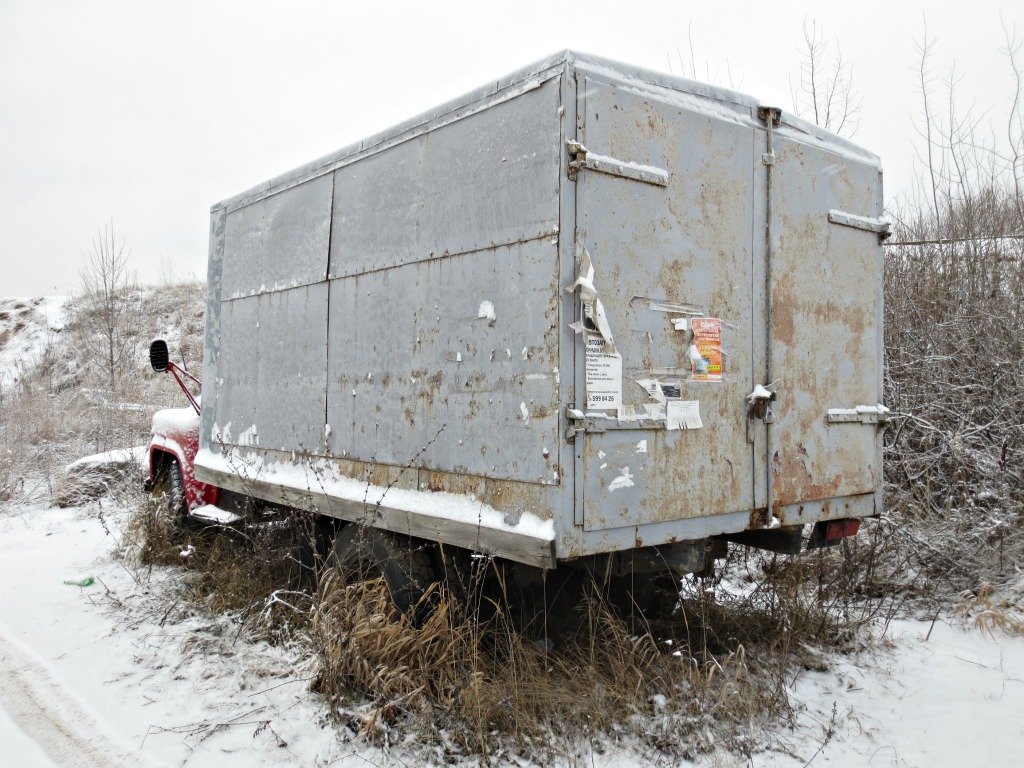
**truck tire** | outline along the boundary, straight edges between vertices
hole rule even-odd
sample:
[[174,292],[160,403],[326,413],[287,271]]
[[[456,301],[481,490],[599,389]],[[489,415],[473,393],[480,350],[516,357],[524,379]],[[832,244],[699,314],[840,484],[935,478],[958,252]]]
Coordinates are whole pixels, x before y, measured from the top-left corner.
[[433,607],[423,597],[436,579],[429,552],[412,539],[383,530],[352,523],[342,527],[336,535],[333,552],[334,564],[349,581],[383,576],[394,604],[398,611],[407,615],[417,627],[428,617]]
[[170,512],[175,519],[184,519],[187,515],[187,508],[182,471],[176,459],[170,458],[162,462],[155,476],[151,493],[151,497]]

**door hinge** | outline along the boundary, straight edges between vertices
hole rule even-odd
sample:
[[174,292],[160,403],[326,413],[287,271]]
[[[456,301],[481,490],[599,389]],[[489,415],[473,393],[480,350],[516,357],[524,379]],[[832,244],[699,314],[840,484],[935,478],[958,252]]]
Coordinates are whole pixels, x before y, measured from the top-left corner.
[[828,220],[832,223],[878,234],[881,240],[887,239],[891,234],[891,222],[885,217],[867,217],[836,210],[830,210],[828,214]]
[[832,408],[827,411],[827,420],[828,424],[843,423],[853,423],[885,425],[891,420],[891,410],[880,403],[874,406],[859,405],[853,408]]
[[[770,136],[773,127],[778,127],[781,123],[781,109],[779,108],[764,106],[757,107],[757,117],[768,126]],[[762,154],[762,163],[767,166],[774,166],[776,158],[773,147],[773,143],[769,139],[769,150]]]
[[569,157],[568,178],[575,181],[580,170],[589,170],[664,187],[668,186],[668,171],[657,167],[630,162],[592,153],[582,144],[573,140],[568,140],[567,145]]

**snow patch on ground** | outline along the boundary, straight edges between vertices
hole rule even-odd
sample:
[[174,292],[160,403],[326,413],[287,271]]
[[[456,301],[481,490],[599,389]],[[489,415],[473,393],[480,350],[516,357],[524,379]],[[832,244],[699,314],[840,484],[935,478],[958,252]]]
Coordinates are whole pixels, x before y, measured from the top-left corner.
[[805,744],[823,741],[836,706],[835,734],[820,755],[821,764],[839,768],[869,766],[1024,766],[1024,638],[986,635],[939,619],[932,627],[927,621],[895,620],[888,627],[889,645],[872,653],[827,658],[828,672],[804,672],[793,686],[793,697],[803,705],[795,736],[800,762],[776,754],[754,766],[801,766],[810,755]]
[[[137,581],[127,568],[108,555],[117,534],[117,518],[107,503],[103,520],[80,509],[25,508],[17,514],[0,512],[0,560],[5,566],[5,589],[0,592],[0,654],[10,648],[31,650],[17,657],[30,659],[12,668],[38,670],[28,674],[36,709],[47,712],[55,731],[74,734],[84,730],[107,747],[108,762],[87,762],[80,754],[67,758],[59,735],[35,728],[24,696],[13,683],[0,685],[0,737],[5,745],[20,744],[18,766],[80,766],[109,768],[189,765],[195,768],[258,768],[283,765],[359,767],[381,762],[380,750],[352,741],[352,735],[328,722],[326,704],[308,689],[310,659],[299,648],[247,641],[234,623],[167,611],[181,585],[180,573],[172,568],[155,571],[151,581]],[[96,581],[84,589],[63,583],[89,576]],[[12,666],[2,663],[6,681]]]
[[65,313],[68,297],[49,297],[21,298],[16,297],[0,298],[0,387],[5,388],[18,382],[24,374],[38,363],[54,335],[65,329]]

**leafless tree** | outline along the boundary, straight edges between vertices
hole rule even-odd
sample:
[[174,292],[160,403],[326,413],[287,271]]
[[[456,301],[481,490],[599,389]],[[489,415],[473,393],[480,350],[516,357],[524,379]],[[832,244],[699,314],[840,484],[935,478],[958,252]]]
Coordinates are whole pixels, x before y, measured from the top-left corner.
[[803,30],[805,48],[801,52],[798,81],[795,85],[791,79],[791,90],[793,109],[796,114],[838,134],[854,135],[857,127],[857,116],[863,100],[853,89],[853,78],[852,65],[844,60],[837,40],[835,57],[830,56],[829,47],[816,21],[812,20],[809,25],[805,19]]
[[118,240],[112,221],[106,229],[99,231],[79,273],[83,289],[83,297],[75,312],[80,326],[82,342],[90,358],[99,362],[112,395],[116,393],[120,369],[123,364],[133,360],[137,345],[140,314],[138,288],[134,273],[129,270],[129,260],[131,253],[123,239]]
[[724,73],[721,66],[717,66],[713,72],[709,62],[705,59],[702,73],[697,71],[695,48],[693,38],[691,21],[687,31],[687,58],[685,59],[680,49],[676,49],[676,64],[674,64],[671,55],[666,53],[667,64],[670,72],[675,73],[677,65],[682,77],[698,80],[717,85],[724,85],[733,89],[739,89],[742,85],[742,77],[738,80],[734,79],[728,60],[724,63]]

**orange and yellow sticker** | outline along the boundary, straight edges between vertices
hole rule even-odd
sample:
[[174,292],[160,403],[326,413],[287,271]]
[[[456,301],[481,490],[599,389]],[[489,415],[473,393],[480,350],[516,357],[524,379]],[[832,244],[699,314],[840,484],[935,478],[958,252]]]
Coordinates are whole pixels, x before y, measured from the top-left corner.
[[692,381],[721,382],[723,378],[722,331],[722,321],[718,318],[691,318],[690,323],[694,335],[693,343],[697,348],[700,358],[692,361]]

